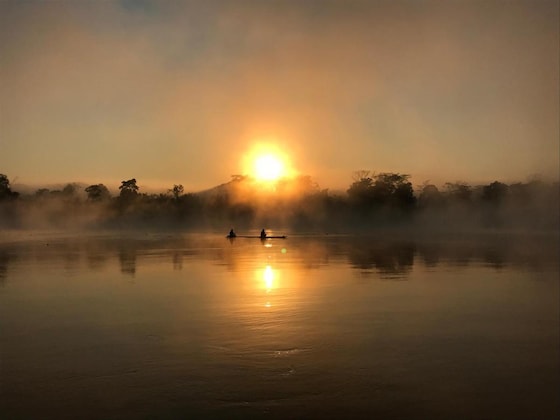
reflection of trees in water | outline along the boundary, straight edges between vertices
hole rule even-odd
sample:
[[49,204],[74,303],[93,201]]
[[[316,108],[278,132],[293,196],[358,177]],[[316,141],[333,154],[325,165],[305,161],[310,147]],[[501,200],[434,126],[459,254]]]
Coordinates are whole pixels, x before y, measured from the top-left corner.
[[[316,269],[329,264],[330,260],[329,255],[335,255],[336,249],[333,249],[332,244],[328,246],[317,241],[310,241],[310,243],[304,245],[298,252],[301,252],[303,259],[302,257],[301,263],[305,269]],[[289,242],[283,245],[289,250],[290,248]]]
[[87,257],[87,261],[88,267],[90,270],[95,271],[102,269],[106,264],[108,260],[107,254],[103,253],[99,253],[91,252],[93,253],[88,253]]
[[402,275],[411,271],[414,263],[415,245],[411,243],[394,243],[385,245],[373,244],[369,244],[362,241],[358,243],[353,243],[349,250],[348,257],[351,265],[355,268],[366,271],[376,269],[384,276],[391,277],[395,275]]
[[558,243],[552,238],[542,238],[534,236],[511,235],[513,236],[498,235],[496,236],[485,236],[473,238],[463,238],[427,244],[420,242],[417,247],[417,253],[420,259],[424,261],[426,266],[435,266],[441,263],[449,264],[457,267],[466,266],[472,263],[482,264],[497,269],[502,269],[509,266],[518,267],[530,267],[534,269],[540,269],[551,264],[559,264],[555,255],[558,253]]
[[89,269],[93,271],[101,270],[107,263],[109,259],[109,253],[107,249],[107,245],[102,242],[98,241],[88,241],[85,246],[86,258],[87,264]]
[[228,270],[235,271],[238,269],[241,261],[241,253],[239,249],[236,245],[236,239],[228,239],[225,245],[222,249],[208,250],[203,257],[216,261],[226,266]]
[[8,270],[8,266],[10,262],[11,258],[10,254],[6,251],[2,250],[0,250],[0,286],[5,284],[6,279],[7,279]]
[[559,247],[557,237],[551,236],[547,238],[532,236],[510,235],[433,238],[415,241],[405,238],[372,236],[368,237],[337,236],[295,237],[261,244],[249,239],[229,242],[221,235],[214,237],[208,235],[166,236],[156,235],[152,237],[144,235],[124,239],[106,238],[96,239],[40,240],[15,244],[3,244],[0,250],[0,284],[7,280],[9,266],[17,257],[18,263],[25,264],[30,262],[49,263],[57,262],[66,269],[75,270],[85,266],[90,270],[98,270],[118,255],[121,274],[135,276],[137,260],[157,249],[157,255],[164,258],[177,270],[183,270],[183,265],[194,259],[210,261],[233,271],[243,269],[255,259],[276,262],[284,260],[304,270],[320,269],[328,265],[346,264],[369,275],[376,273],[385,278],[405,277],[412,271],[414,263],[427,267],[436,267],[443,264],[459,267],[476,264],[499,269],[515,267],[537,270],[559,264],[557,256]]
[[119,251],[119,258],[121,273],[129,275],[134,276],[136,272],[136,265],[137,253],[135,248],[121,248]]
[[483,247],[483,244],[478,244],[475,248],[471,244],[459,242],[460,243],[451,243],[425,244],[420,244],[418,248],[418,254],[423,260],[428,253],[433,258],[437,259],[438,263],[433,265],[435,268],[440,262],[445,262],[458,267],[467,266],[474,260],[478,259],[477,253],[479,253]]
[[65,270],[70,271],[77,270],[80,265],[80,259],[81,253],[80,249],[70,246],[65,246],[63,254],[64,264]]
[[511,250],[504,244],[498,246],[482,242],[460,242],[455,242],[419,243],[417,247],[417,254],[418,258],[427,267],[435,267],[442,263],[452,265],[458,267],[465,267],[474,262],[482,262],[496,268],[502,268],[507,264],[508,256]]
[[497,269],[505,268],[507,262],[507,258],[505,250],[503,248],[493,247],[489,247],[484,249],[482,253],[482,260],[487,264]]
[[[458,267],[468,266],[473,263],[485,265],[497,269],[502,269],[509,266],[516,267],[529,267],[533,269],[541,269],[552,264],[558,265],[557,255],[558,251],[558,243],[554,243],[553,238],[546,240],[539,238],[496,236],[498,237],[488,237],[424,242],[420,241],[416,242],[388,242],[378,238],[373,238],[366,240],[347,239],[347,247],[348,259],[352,267],[367,272],[375,269],[383,276],[403,276],[411,271],[415,262],[420,263],[427,267],[435,267],[441,264],[446,264]],[[334,248],[329,247],[329,253],[337,252]]]
[[[538,269],[554,263],[559,244],[548,245],[540,239],[528,240],[524,238],[493,237],[471,238],[460,237],[413,241],[372,237],[367,238],[324,236],[323,237],[293,238],[277,244],[267,252],[278,257],[280,251],[277,247],[285,247],[291,258],[296,258],[301,269],[316,269],[347,260],[350,266],[363,272],[367,275],[377,272],[384,278],[405,278],[412,270],[415,263],[432,268],[443,264],[458,267],[466,267],[472,264],[480,264],[498,269],[510,266]],[[198,256],[206,259],[216,259],[232,270],[239,268],[247,258],[246,253],[255,251],[233,243],[229,247],[217,248],[214,253],[203,252]],[[239,245],[246,245],[242,241]]]
[[442,246],[439,244],[427,244],[425,245],[419,245],[418,249],[418,253],[420,258],[423,262],[426,267],[436,267],[440,261],[440,257],[442,250]]
[[179,271],[181,271],[183,267],[183,254],[180,252],[174,252],[173,255],[173,269]]

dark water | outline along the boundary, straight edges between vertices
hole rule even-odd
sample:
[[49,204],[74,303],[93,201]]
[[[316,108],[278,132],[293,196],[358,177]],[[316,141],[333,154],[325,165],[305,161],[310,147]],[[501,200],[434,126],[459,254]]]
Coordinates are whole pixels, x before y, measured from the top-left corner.
[[560,416],[559,287],[558,238],[493,236],[412,240],[387,237],[290,237],[286,240],[237,239],[231,243],[220,235],[190,235],[76,236],[27,234],[23,236],[5,235],[0,242],[0,419],[231,418],[534,419],[552,419]]

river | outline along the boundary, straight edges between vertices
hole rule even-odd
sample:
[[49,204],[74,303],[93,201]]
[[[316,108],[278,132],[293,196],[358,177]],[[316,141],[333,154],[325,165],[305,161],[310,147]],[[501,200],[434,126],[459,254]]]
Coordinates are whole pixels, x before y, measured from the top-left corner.
[[117,233],[83,234],[25,232],[5,235],[0,241],[0,417],[8,419],[256,418],[505,419],[552,419],[560,416],[559,253],[557,236],[485,235],[408,238],[401,236],[288,235],[287,240],[226,239],[220,234]]

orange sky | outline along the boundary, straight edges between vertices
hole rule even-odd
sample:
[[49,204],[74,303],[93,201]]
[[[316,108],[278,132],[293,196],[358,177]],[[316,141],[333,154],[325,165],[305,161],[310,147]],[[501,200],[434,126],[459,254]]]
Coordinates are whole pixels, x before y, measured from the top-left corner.
[[26,2],[1,0],[0,5],[0,172],[21,184],[68,182],[105,183],[111,187],[134,176],[140,185],[169,187],[180,182],[189,191],[213,187],[245,171],[244,160],[256,143],[271,143],[284,152],[297,172],[310,175],[324,188],[343,188],[351,184],[355,169],[412,173],[414,183],[456,181],[523,181],[536,174],[557,179],[559,171],[559,1],[550,1],[272,1],[204,1]]

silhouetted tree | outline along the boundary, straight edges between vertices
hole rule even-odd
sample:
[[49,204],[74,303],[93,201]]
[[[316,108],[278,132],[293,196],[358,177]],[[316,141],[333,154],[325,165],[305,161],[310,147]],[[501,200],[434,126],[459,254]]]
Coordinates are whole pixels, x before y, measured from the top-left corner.
[[234,174],[236,175],[231,175],[232,181],[233,182],[241,182],[246,180],[247,178],[248,180],[248,176],[246,175]]
[[348,196],[352,204],[360,206],[364,206],[371,203],[373,196],[373,187],[374,183],[370,171],[362,170],[354,172],[353,177],[354,182],[350,186],[347,191]]
[[521,183],[514,183],[509,186],[509,190],[512,200],[517,204],[522,204],[526,203],[530,200],[531,196],[529,189],[527,184]]
[[177,201],[182,194],[184,193],[184,189],[183,185],[179,184],[180,185],[174,185],[173,188],[168,190],[168,192],[172,194],[174,199]]
[[311,176],[305,175],[299,175],[294,181],[297,191],[303,194],[317,193],[319,190],[319,185],[315,182]]
[[412,185],[409,181],[410,175],[395,173],[381,173],[375,176],[375,181],[373,187],[373,197],[376,202],[381,205],[386,204],[391,204],[399,208],[405,209],[410,208],[414,205],[416,200],[414,196]]
[[482,199],[488,202],[491,202],[496,204],[501,202],[505,198],[507,194],[509,189],[507,185],[496,181],[492,183],[483,187],[482,194]]
[[0,193],[5,193],[3,192],[9,191],[11,192],[9,179],[8,178],[5,174],[0,174]]
[[368,178],[372,178],[373,176],[372,172],[368,170],[362,170],[357,170],[352,173],[352,178],[354,182],[363,180]]
[[46,197],[50,194],[50,190],[46,188],[42,188],[37,190],[36,189],[35,196],[38,198],[42,198]]
[[466,203],[471,201],[472,195],[472,189],[467,183],[461,182],[454,183],[446,183],[445,185],[446,195],[453,200],[460,202]]
[[87,194],[88,200],[93,201],[103,201],[110,198],[110,192],[104,184],[96,184],[88,186],[84,189]]
[[79,185],[74,183],[69,183],[62,189],[61,194],[63,198],[67,201],[72,201],[76,202],[80,200],[78,195],[79,189]]
[[369,171],[357,171],[354,175],[354,180],[347,192],[351,202],[363,207],[379,207],[387,205],[403,208],[410,208],[414,205],[415,201],[412,185],[409,181],[410,175],[395,173],[381,173],[373,176]]
[[408,182],[398,185],[394,193],[394,197],[393,201],[396,206],[401,209],[405,210],[409,210],[413,209],[416,203],[416,199],[412,185],[410,182]]
[[75,195],[77,191],[77,188],[75,184],[68,184],[63,188],[62,193],[65,196],[70,197]]
[[440,192],[436,186],[432,184],[425,183],[422,188],[418,201],[419,206],[422,208],[432,207],[436,207],[441,205],[443,200]]
[[132,179],[124,181],[121,182],[121,186],[119,187],[120,193],[120,197],[124,199],[131,199],[135,198],[138,194],[139,187],[136,184],[136,179]]
[[19,193],[15,192],[12,191],[8,177],[4,174],[0,174],[0,200],[11,199],[19,197]]

